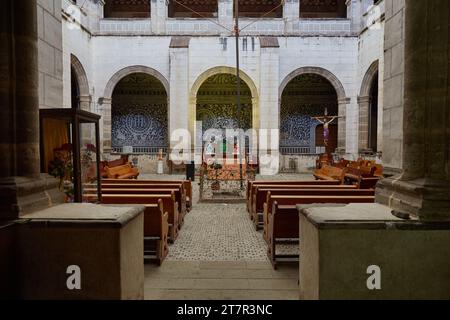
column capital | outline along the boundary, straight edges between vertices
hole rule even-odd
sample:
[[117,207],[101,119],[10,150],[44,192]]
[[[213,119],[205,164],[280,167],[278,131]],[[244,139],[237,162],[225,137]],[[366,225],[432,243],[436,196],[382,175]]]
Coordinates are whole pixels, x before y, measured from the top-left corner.
[[338,99],[338,104],[341,105],[346,105],[351,103],[351,98],[349,97],[344,97],[346,98],[342,98]]
[[364,103],[370,103],[371,99],[369,96],[359,96],[357,99],[357,100],[359,104]]

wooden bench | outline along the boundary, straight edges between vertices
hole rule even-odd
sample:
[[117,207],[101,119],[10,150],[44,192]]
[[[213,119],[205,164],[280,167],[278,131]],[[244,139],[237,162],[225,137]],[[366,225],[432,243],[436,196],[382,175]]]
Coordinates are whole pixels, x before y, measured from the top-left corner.
[[164,211],[163,202],[161,198],[157,204],[146,204],[144,214],[144,261],[156,261],[159,266],[162,264],[168,253],[168,234],[169,230],[168,217],[168,213]]
[[339,181],[331,181],[333,180],[325,181],[317,181],[312,180],[308,181],[290,181],[268,180],[259,180],[253,181],[247,180],[246,199],[247,207],[247,211],[252,219],[251,212],[251,199],[256,187],[260,185],[284,185],[282,186],[297,185],[339,185],[342,183]]
[[121,184],[125,183],[140,184],[163,185],[179,184],[183,184],[186,194],[187,209],[190,211],[192,208],[192,182],[189,180],[126,180],[126,181],[114,179],[102,179],[102,185],[106,184],[111,188],[113,187],[108,185],[113,184]]
[[117,179],[136,179],[139,175],[139,171],[136,167],[132,167],[130,163],[127,163],[127,164],[110,168],[111,167],[105,167],[106,175],[107,173],[108,178]]
[[108,176],[106,169],[106,167],[111,168],[124,165],[128,163],[128,156],[124,157],[122,157],[118,159],[110,161],[101,161],[100,164],[100,169],[101,177],[107,178]]
[[356,189],[356,186],[336,185],[260,185],[256,186],[252,196],[251,203],[251,216],[256,227],[256,222],[262,222],[262,219],[263,205],[266,201],[267,192],[271,190],[288,190],[311,189],[317,189],[321,190],[326,189]]
[[[271,196],[270,191],[267,196],[267,201],[264,205],[264,228],[263,237],[267,242],[269,237],[268,230],[268,222],[270,218],[269,216],[272,212],[273,205],[276,201],[280,205],[288,205],[311,204],[321,204],[325,203],[336,204],[364,203],[373,203],[376,197],[372,196],[359,196],[355,195],[347,196],[341,195],[337,196],[333,195],[332,196],[324,195],[309,195],[307,196],[303,195],[299,196],[287,195],[275,195]],[[358,189],[353,191],[359,191]]]
[[184,180],[183,182],[186,194],[186,200],[187,210],[190,211],[192,210],[192,181],[188,180]]
[[346,186],[333,186],[324,187],[326,186],[311,188],[306,187],[294,188],[277,188],[257,189],[256,197],[253,210],[254,218],[253,220],[256,230],[264,226],[264,219],[263,217],[264,205],[267,201],[269,193],[272,195],[321,195],[327,196],[338,195],[354,195],[358,196],[360,195],[367,196],[374,195],[374,190],[358,190],[356,186]]
[[187,203],[186,196],[183,184],[169,184],[165,185],[163,184],[159,185],[149,184],[102,184],[102,194],[154,194],[171,193],[172,191],[175,193],[175,197],[178,204],[179,218],[179,225],[180,229],[184,223],[184,219],[187,212]]
[[345,175],[347,171],[347,168],[339,168],[331,166],[326,165],[319,169],[316,169],[313,174],[316,179],[319,180],[337,180],[341,182],[342,184],[344,181]]
[[357,182],[356,184],[358,188],[363,189],[375,189],[377,184],[380,180],[380,177],[371,177],[363,178],[365,177],[360,177]]
[[281,255],[277,254],[276,249],[277,244],[299,244],[299,213],[296,206],[280,206],[276,201],[273,206],[272,213],[270,217],[268,226],[269,232],[267,254],[271,262],[274,269],[277,269],[277,263],[279,258],[284,258],[295,259],[297,262],[300,256],[294,255],[289,254]]
[[130,195],[126,194],[106,194],[102,196],[102,204],[158,204],[160,199],[162,200],[164,209],[168,213],[169,233],[169,241],[174,242],[178,235],[179,223],[179,219],[178,204],[175,199],[175,195],[173,192],[170,194],[137,194],[139,195],[134,194]]

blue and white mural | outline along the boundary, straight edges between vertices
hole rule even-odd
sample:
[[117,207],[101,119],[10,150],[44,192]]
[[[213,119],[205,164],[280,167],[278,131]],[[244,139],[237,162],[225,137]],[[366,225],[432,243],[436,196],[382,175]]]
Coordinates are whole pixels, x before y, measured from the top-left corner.
[[112,98],[112,133],[111,140],[114,148],[127,146],[138,147],[164,147],[168,145],[168,112],[167,97],[165,89],[161,83],[155,78],[147,74],[137,73],[128,76],[121,80],[115,88]]
[[[312,117],[324,116],[326,108],[329,115],[336,115],[338,111],[337,104],[337,96],[333,87],[328,81],[319,75],[311,74],[304,74],[295,78],[288,84],[283,92],[280,110],[280,148],[304,148],[309,149],[311,153],[316,153],[316,142],[320,141],[316,134],[316,130],[321,123]],[[337,141],[335,136],[332,138]]]
[[112,146],[158,147],[167,146],[167,139],[168,133],[167,122],[167,104],[143,105],[117,105],[113,108],[112,135]]

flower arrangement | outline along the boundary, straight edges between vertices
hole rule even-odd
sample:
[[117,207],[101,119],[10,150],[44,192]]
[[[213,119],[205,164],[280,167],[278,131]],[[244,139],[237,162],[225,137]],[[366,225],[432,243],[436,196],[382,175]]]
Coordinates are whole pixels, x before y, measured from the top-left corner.
[[73,181],[73,177],[72,148],[72,144],[66,143],[60,148],[54,149],[54,159],[49,163],[48,170],[49,174],[56,178],[60,179],[59,189],[63,191],[68,199],[73,199],[74,192]]

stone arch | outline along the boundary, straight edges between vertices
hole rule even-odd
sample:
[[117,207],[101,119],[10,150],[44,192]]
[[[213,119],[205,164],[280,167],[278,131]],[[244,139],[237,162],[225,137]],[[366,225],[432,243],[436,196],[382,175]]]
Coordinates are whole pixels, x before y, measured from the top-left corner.
[[90,111],[91,98],[88,79],[84,68],[82,64],[78,58],[73,54],[70,55],[71,66],[71,70],[75,70],[75,74],[78,84],[79,89],[80,109]]
[[309,67],[302,67],[295,70],[286,76],[282,82],[280,86],[279,92],[279,96],[280,100],[284,90],[290,81],[298,76],[305,74],[316,74],[321,76],[328,80],[332,84],[336,91],[339,101],[348,99],[346,94],[345,90],[342,84],[338,78],[331,72],[323,68],[319,67],[313,67],[307,66]]
[[337,152],[341,154],[346,153],[346,107],[350,102],[350,98],[347,97],[344,87],[338,77],[328,70],[320,67],[306,66],[297,69],[288,74],[281,83],[279,89],[279,93],[278,114],[281,110],[281,102],[283,93],[286,87],[289,83],[293,79],[301,75],[308,74],[314,74],[319,75],[329,81],[336,91],[338,103],[338,114],[340,118],[338,120],[338,148]]
[[359,152],[369,152],[369,115],[372,102],[370,96],[373,83],[375,77],[379,71],[379,60],[375,60],[370,66],[366,72],[363,78],[358,98],[359,114],[358,137],[358,146]]
[[380,61],[376,60],[370,66],[364,76],[361,87],[359,95],[359,97],[367,97],[370,95],[371,85],[372,87],[372,82],[376,74],[378,73],[379,69],[379,62]]
[[101,105],[102,123],[102,131],[103,151],[106,153],[110,152],[111,148],[111,129],[112,131],[111,121],[112,95],[117,84],[124,78],[129,75],[137,73],[143,73],[154,77],[162,83],[167,95],[168,117],[170,114],[170,104],[169,81],[158,71],[149,67],[141,65],[136,65],[132,66],[126,67],[116,72],[109,80],[104,90],[103,96],[99,100],[99,104]]
[[[189,105],[189,127],[191,132],[191,136],[195,137],[196,103],[197,105],[197,93],[203,83],[209,78],[214,75],[223,73],[235,75],[237,74],[237,69],[233,67],[223,66],[218,66],[209,69],[199,75],[192,86],[190,90]],[[246,83],[250,90],[252,97],[252,126],[254,130],[259,128],[259,98],[258,90],[255,83],[252,79],[248,74],[241,70],[240,71],[240,78]],[[194,139],[193,143],[195,144],[195,139]]]
[[111,77],[106,86],[104,91],[103,98],[106,99],[111,99],[114,89],[119,82],[125,77],[131,74],[138,73],[144,73],[152,76],[159,80],[163,85],[166,91],[168,98],[169,96],[169,83],[167,79],[158,71],[152,68],[145,66],[139,65],[134,66],[126,67],[118,71]]

